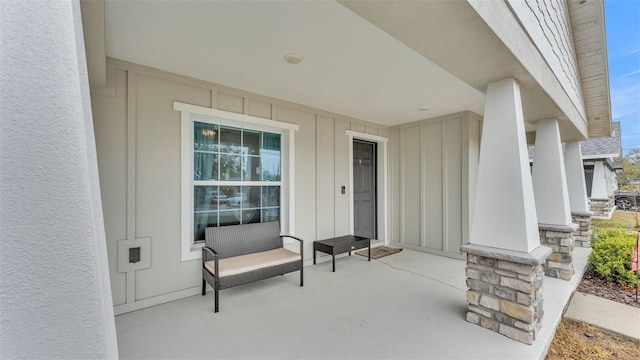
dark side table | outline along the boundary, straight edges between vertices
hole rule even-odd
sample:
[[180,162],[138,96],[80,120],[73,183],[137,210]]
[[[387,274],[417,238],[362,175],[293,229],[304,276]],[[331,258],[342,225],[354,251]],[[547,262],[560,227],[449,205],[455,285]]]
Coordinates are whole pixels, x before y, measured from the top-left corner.
[[368,262],[371,258],[371,252],[370,239],[363,237],[351,235],[316,241],[314,241],[313,263],[316,264],[316,251],[318,251],[332,255],[333,272],[335,272],[335,255],[348,252],[350,257],[352,251],[368,247]]

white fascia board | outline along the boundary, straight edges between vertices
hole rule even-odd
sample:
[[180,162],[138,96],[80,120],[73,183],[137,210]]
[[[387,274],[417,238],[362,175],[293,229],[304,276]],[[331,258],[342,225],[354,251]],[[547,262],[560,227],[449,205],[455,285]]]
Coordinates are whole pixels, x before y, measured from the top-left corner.
[[587,155],[582,157],[583,160],[591,160],[600,159],[613,158],[620,157],[620,154],[618,153],[614,153],[610,154],[603,154],[591,155]]

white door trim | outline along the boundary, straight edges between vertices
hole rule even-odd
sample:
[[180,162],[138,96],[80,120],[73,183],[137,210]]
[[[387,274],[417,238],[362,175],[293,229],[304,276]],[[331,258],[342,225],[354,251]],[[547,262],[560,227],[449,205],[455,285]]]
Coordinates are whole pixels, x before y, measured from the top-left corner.
[[350,230],[350,234],[354,234],[354,211],[353,202],[354,198],[353,189],[353,143],[354,139],[369,141],[377,144],[376,159],[376,165],[377,169],[376,174],[377,202],[377,239],[383,241],[385,245],[389,245],[388,226],[388,183],[387,179],[388,165],[388,138],[380,136],[358,132],[350,130],[346,130],[346,134],[349,139],[349,149],[348,153],[349,159],[349,211],[350,215],[349,220]]

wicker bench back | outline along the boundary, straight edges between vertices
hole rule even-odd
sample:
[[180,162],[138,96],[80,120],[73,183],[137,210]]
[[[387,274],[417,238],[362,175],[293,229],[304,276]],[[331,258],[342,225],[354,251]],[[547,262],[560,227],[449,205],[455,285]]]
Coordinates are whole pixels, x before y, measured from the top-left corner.
[[280,236],[280,225],[278,220],[273,222],[260,223],[241,225],[237,225],[218,227],[210,227],[205,229],[205,245],[211,247],[219,254],[219,258],[226,258],[275,249],[283,247],[283,242]]

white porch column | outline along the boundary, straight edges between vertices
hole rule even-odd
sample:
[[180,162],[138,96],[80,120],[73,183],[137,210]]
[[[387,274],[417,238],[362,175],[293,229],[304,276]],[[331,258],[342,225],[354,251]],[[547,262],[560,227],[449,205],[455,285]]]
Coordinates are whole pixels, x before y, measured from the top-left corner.
[[596,160],[594,163],[594,168],[590,203],[590,208],[593,213],[593,217],[600,218],[611,218],[612,214],[615,209],[615,205],[612,188],[607,178],[607,172],[608,170],[605,165],[603,160]]
[[591,198],[602,199],[609,199],[609,193],[604,164],[600,159],[599,161],[595,161],[594,166],[593,178],[592,187]]
[[580,212],[584,213],[589,212],[589,208],[585,180],[583,163],[580,145],[579,141],[565,142],[565,148],[564,159],[571,212]]
[[575,242],[576,246],[585,247],[590,247],[591,236],[590,227],[592,215],[589,209],[583,163],[580,145],[578,141],[566,142],[564,155],[570,206],[573,223],[577,224],[579,227],[574,233]]
[[540,245],[532,182],[531,179],[519,86],[516,80],[511,78],[488,84],[478,167],[476,199],[469,244],[461,246],[461,251],[467,253],[467,295],[468,311],[466,317],[467,321],[497,332],[515,340],[529,344],[533,343],[540,328],[543,313],[542,290],[544,276],[542,264],[552,250]]
[[535,155],[534,156],[532,177],[539,223],[540,242],[552,248],[553,252],[545,261],[545,275],[552,277],[570,280],[574,274],[573,263],[574,233],[579,227],[572,223],[563,154],[561,145],[559,128],[557,119],[548,119],[537,122]]
[[0,299],[2,306],[0,313],[0,347],[3,358],[117,358],[118,354],[103,221],[94,136],[79,1],[0,1],[0,69],[2,121],[0,125],[1,206]]
[[480,149],[474,216],[469,243],[516,251],[530,252],[539,246],[538,222],[534,199],[519,86],[515,79],[506,79],[488,85]]
[[537,125],[532,177],[538,221],[542,224],[567,225],[571,223],[571,216],[565,169],[558,122],[556,118],[538,121]]

